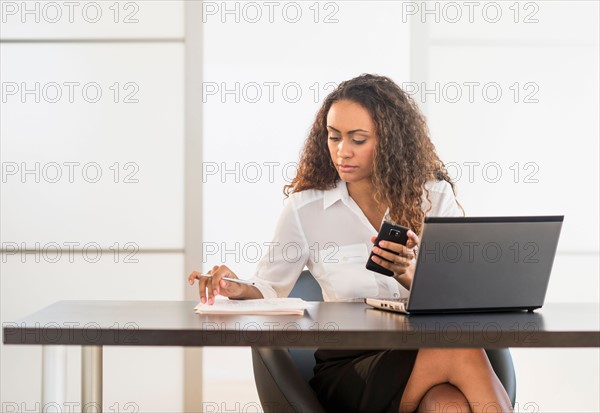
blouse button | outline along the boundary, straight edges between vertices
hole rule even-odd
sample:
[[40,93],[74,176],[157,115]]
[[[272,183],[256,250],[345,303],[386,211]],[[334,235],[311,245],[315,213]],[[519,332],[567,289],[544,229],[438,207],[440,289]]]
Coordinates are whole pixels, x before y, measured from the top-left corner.
[[394,293],[393,296],[394,298],[398,298],[399,297],[399,293]]

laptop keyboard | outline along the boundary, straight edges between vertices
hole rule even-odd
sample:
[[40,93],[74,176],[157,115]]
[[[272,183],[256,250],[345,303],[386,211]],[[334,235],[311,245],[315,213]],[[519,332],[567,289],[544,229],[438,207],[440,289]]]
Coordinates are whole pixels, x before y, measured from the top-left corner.
[[383,299],[386,301],[396,302],[401,303],[405,303],[405,305],[408,301],[408,298],[406,297],[404,298],[393,298]]

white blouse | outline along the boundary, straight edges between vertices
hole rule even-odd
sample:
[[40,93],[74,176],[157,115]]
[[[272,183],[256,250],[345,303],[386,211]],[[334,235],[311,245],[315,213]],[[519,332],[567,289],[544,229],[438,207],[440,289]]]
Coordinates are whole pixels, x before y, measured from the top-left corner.
[[[353,199],[349,195],[344,181],[338,181],[337,187],[329,190],[308,190],[292,194],[287,200],[276,227],[273,241],[259,263],[253,280],[265,298],[287,297],[306,265],[321,287],[325,301],[341,301],[366,297],[397,298],[408,296],[408,291],[393,278],[367,270],[365,266],[372,247],[370,238],[378,233]],[[451,186],[445,181],[431,181],[426,184],[432,208],[426,216],[458,216],[462,215],[454,196]],[[424,211],[430,206],[424,193]]]

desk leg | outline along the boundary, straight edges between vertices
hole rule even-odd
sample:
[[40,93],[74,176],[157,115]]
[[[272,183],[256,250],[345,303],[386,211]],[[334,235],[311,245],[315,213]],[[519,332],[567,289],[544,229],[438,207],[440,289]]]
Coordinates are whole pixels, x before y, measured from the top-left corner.
[[67,384],[66,380],[67,362],[67,351],[66,346],[58,345],[43,345],[42,350],[42,410],[50,409],[54,406],[58,406],[61,410],[66,402]]
[[81,383],[82,387],[82,413],[97,413],[102,412],[102,398],[103,388],[102,384],[103,376],[103,350],[102,346],[82,346],[82,379]]

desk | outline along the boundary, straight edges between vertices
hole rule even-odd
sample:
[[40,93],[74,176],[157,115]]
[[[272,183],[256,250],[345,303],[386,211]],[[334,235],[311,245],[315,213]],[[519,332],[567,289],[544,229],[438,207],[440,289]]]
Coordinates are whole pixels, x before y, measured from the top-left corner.
[[195,301],[60,301],[16,322],[3,323],[3,344],[28,345],[44,345],[43,374],[43,404],[62,396],[65,378],[64,345],[82,345],[82,404],[101,408],[102,394],[102,348],[107,345],[299,347],[314,347],[348,349],[368,348],[475,347],[495,348],[510,347],[600,347],[600,308],[598,304],[549,304],[533,313],[522,312],[432,315],[405,315],[375,310],[362,303],[313,303],[304,316],[275,316],[199,315],[194,313]]

